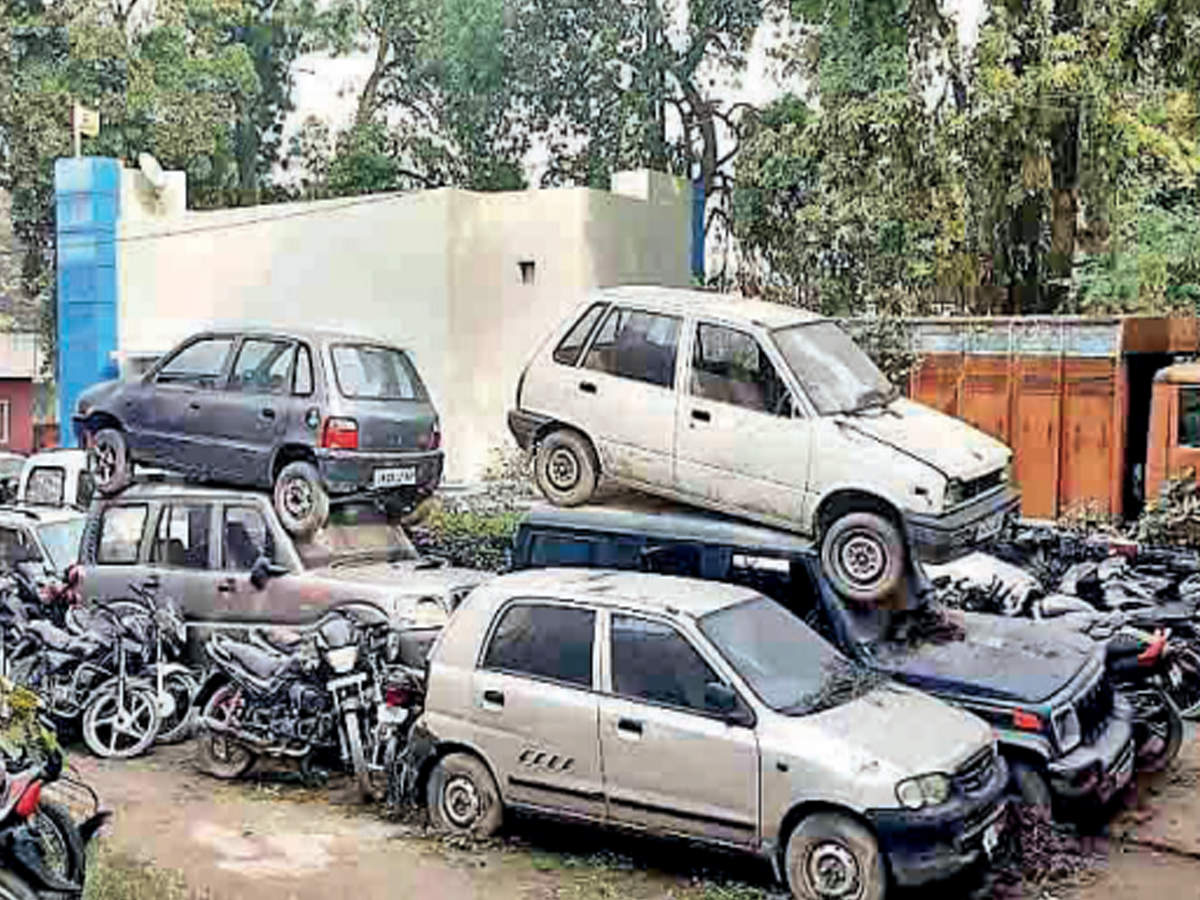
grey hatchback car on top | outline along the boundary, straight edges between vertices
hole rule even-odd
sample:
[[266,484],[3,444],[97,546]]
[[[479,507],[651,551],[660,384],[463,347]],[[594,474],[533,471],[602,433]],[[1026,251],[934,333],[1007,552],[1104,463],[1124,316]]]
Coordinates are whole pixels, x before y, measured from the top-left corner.
[[439,417],[407,352],[375,339],[325,331],[279,330],[210,331],[188,337],[139,378],[95,384],[80,396],[73,421],[78,443],[93,450],[96,484],[101,494],[112,495],[130,482],[135,463],[180,471],[203,480],[273,489],[277,514],[288,531],[299,536],[311,534],[325,522],[332,501],[373,499],[391,512],[402,514],[435,491],[443,469]]

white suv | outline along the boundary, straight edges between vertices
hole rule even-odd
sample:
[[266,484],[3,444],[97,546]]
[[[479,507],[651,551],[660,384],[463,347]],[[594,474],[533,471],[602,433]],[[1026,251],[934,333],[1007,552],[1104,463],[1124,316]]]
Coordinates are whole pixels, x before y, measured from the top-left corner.
[[1019,494],[1010,483],[1010,449],[963,422],[903,398],[848,335],[832,321],[795,308],[722,294],[654,287],[622,287],[598,291],[537,348],[519,380],[508,426],[523,449],[535,451],[537,483],[549,501],[566,507],[588,501],[603,475],[630,486],[821,539],[824,566],[839,590],[852,599],[876,599],[898,587],[905,574],[905,527],[926,561],[945,561],[1000,530],[1019,505]]

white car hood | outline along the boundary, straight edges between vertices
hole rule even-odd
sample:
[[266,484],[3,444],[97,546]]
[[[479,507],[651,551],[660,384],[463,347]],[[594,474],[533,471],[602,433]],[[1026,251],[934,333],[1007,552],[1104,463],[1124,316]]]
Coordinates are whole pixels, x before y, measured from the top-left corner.
[[872,409],[856,415],[838,415],[835,420],[841,425],[918,458],[939,470],[948,477],[969,480],[991,472],[1005,464],[1010,455],[1008,447],[965,422],[909,400],[902,398],[891,403],[887,409]]
[[801,720],[815,726],[853,751],[856,756],[891,767],[902,777],[933,772],[952,772],[972,755],[994,740],[992,729],[977,717],[917,691],[896,684],[887,684],[857,699]]

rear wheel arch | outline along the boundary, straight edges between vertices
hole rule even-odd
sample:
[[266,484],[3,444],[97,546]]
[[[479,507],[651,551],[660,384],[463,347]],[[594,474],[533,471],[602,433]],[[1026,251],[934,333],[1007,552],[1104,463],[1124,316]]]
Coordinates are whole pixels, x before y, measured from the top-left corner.
[[317,466],[318,462],[316,454],[312,447],[304,444],[294,443],[288,443],[277,447],[273,453],[269,473],[272,486],[283,468],[290,463],[296,461],[305,461]]
[[81,438],[87,435],[93,435],[104,429],[109,428],[124,432],[124,426],[116,416],[106,411],[100,410],[93,410],[84,418],[81,427],[84,434]]
[[853,512],[870,512],[883,516],[902,529],[904,520],[898,507],[885,497],[861,488],[839,488],[830,493],[819,502],[815,518],[815,537],[819,540],[827,530],[829,526],[841,516]]

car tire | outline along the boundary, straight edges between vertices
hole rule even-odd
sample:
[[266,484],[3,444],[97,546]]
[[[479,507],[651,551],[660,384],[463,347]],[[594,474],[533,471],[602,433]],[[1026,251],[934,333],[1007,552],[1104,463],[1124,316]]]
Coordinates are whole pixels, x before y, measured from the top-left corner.
[[826,529],[821,541],[821,557],[823,570],[838,593],[852,601],[873,602],[882,599],[897,589],[904,578],[905,548],[903,537],[894,523],[883,516],[873,512],[850,512],[838,518]]
[[1053,796],[1045,776],[1033,764],[1023,761],[1015,761],[1010,764],[1010,789],[1017,802],[1027,807],[1042,811],[1049,815],[1052,808]]
[[554,505],[564,507],[578,506],[588,501],[594,494],[598,484],[600,468],[596,454],[590,442],[580,433],[567,429],[559,429],[552,432],[538,443],[534,465],[536,482],[543,495]]
[[329,498],[316,467],[305,461],[294,461],[285,466],[277,476],[274,487],[274,505],[282,525],[293,537],[308,538],[327,523],[329,513]]
[[127,442],[124,433],[115,428],[105,428],[94,434],[90,451],[96,488],[102,495],[110,496],[119,492],[131,483],[133,472],[133,463],[129,455]]
[[437,761],[430,775],[426,787],[427,807],[432,825],[440,831],[480,838],[491,837],[499,831],[503,820],[503,809],[496,783],[485,765],[477,757],[464,753],[452,753]]
[[791,893],[798,900],[829,900],[834,897],[849,900],[882,900],[887,888],[886,867],[875,838],[867,828],[847,815],[822,811],[805,817],[792,831],[787,842],[785,856],[785,873]]

